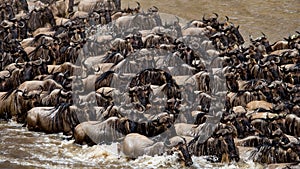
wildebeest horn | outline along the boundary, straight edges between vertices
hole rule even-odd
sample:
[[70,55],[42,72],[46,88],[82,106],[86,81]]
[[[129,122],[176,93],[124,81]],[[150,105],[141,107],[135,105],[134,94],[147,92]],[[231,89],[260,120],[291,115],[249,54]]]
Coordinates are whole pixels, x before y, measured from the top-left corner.
[[76,43],[80,42],[81,39],[80,38],[77,40],[76,41],[73,35],[71,38],[72,43],[73,42]]
[[261,33],[265,39],[266,36],[262,31]]
[[51,57],[49,55],[45,56],[48,58],[44,60],[46,61],[44,62],[50,62],[51,61]]
[[20,57],[16,59],[15,63],[17,68],[21,68],[22,67],[18,62],[20,58]]
[[155,6],[154,5],[152,9],[152,7],[147,10],[150,12],[158,12],[158,8]]
[[176,17],[178,24],[180,20],[178,17],[179,16],[175,16],[175,19]]
[[279,64],[281,60],[280,59],[279,57],[275,57],[275,63],[278,64]]
[[252,43],[256,42],[254,41],[252,35],[249,35],[249,38]]
[[265,67],[269,65],[270,65],[270,61],[267,61],[267,62],[263,64],[258,64],[262,67]]
[[213,13],[216,17],[213,19],[216,19],[220,16],[216,13]]
[[8,70],[9,74],[3,77],[5,78],[9,78],[12,74],[12,71],[14,70]]
[[170,144],[172,143],[168,144],[165,142],[164,141],[164,146],[169,149],[171,149],[173,146]]
[[136,86],[132,87],[128,90],[132,92],[133,91],[135,91],[139,88]]
[[295,87],[289,88],[288,86],[287,90],[290,94],[291,93],[298,91],[297,90]]
[[35,63],[37,62],[33,62],[33,64],[38,66],[42,64],[43,62],[42,58],[40,56],[39,62]]
[[100,72],[101,69],[98,65],[97,68],[96,67],[95,72]]
[[227,134],[230,134],[231,133],[229,129],[221,129],[217,131],[216,134],[218,136],[223,136]]
[[140,9],[140,4],[137,0],[136,2],[137,4],[137,8],[135,9]]
[[23,21],[19,21],[21,22],[18,22],[18,27],[23,28],[25,27],[25,23]]
[[22,97],[26,97],[24,98],[28,97],[27,93],[28,93],[26,88],[23,92],[22,90]]
[[6,22],[8,21],[2,21],[1,26],[4,28],[9,28],[11,26]]
[[61,44],[62,42],[61,38],[57,38],[58,40],[58,44]]
[[207,19],[205,19],[205,13],[202,18],[203,21],[210,21]]
[[229,22],[229,17],[227,16],[225,16],[227,22],[228,20]]
[[290,42],[291,38],[291,36],[287,37],[289,38],[284,38],[284,40]]
[[71,98],[72,96],[71,91],[67,91],[67,92],[62,89],[60,89],[59,94],[61,96],[64,98]]
[[39,89],[40,87],[40,91],[39,96],[44,90],[43,86],[41,86],[40,84]]

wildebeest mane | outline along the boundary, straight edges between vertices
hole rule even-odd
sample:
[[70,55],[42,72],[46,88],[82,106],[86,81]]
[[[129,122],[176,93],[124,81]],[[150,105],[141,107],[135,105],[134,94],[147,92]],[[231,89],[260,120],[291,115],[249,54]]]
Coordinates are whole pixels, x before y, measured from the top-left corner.
[[101,82],[106,79],[110,77],[109,76],[113,74],[114,73],[116,72],[112,71],[106,71],[108,72],[103,72],[105,73],[101,74],[101,76],[100,76],[96,79],[95,83],[97,83]]
[[72,131],[73,133],[73,131],[76,126],[76,125],[80,123],[78,118],[77,118],[76,114],[72,114],[75,112],[71,112],[70,109],[71,104],[67,103],[63,103],[61,104],[60,104],[54,108],[53,109],[48,115],[49,118],[50,116],[50,121],[52,121],[52,122],[51,126],[53,131],[58,131],[63,130],[64,122],[65,121],[70,124],[70,127]]
[[10,90],[5,93],[5,94],[1,96],[1,100],[5,100],[6,99],[15,91],[14,89],[10,89]]
[[43,34],[42,33],[37,35],[36,35],[32,41],[31,40],[30,45],[33,45],[36,41],[37,43],[39,39],[44,36],[51,37],[49,35]]
[[[138,133],[144,135],[148,137],[153,137],[158,135],[164,132],[165,131],[164,128],[159,128],[161,129],[157,130],[157,125],[156,127],[153,123],[158,121],[157,119],[149,121],[144,122],[140,122],[140,123],[135,121],[129,120],[131,119],[126,119],[127,124],[128,122],[129,129],[123,128],[119,128],[119,132],[120,132],[126,135],[126,134],[133,133]],[[126,131],[125,133],[123,132]]]

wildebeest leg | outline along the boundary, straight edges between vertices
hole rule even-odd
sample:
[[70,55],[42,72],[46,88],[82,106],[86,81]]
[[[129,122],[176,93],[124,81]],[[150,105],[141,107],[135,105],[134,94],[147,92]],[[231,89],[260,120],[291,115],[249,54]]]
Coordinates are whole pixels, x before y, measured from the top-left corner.
[[121,0],[114,0],[115,5],[117,10],[121,10]]
[[226,135],[225,138],[225,140],[228,146],[228,150],[230,154],[229,155],[231,156],[229,156],[231,160],[234,159],[237,161],[239,161],[239,154],[234,142],[233,137],[232,139],[232,135]]
[[[110,23],[111,21],[111,13],[108,9],[105,13],[105,18],[106,24]],[[124,56],[126,55],[125,53]]]
[[75,144],[76,143],[81,145],[85,143],[89,146],[92,146],[96,144],[89,138],[89,137],[85,132],[83,128],[79,127],[77,129],[76,127],[76,132],[73,133],[73,136],[75,140]]
[[69,13],[73,12],[74,0],[69,0],[68,9],[68,13]]

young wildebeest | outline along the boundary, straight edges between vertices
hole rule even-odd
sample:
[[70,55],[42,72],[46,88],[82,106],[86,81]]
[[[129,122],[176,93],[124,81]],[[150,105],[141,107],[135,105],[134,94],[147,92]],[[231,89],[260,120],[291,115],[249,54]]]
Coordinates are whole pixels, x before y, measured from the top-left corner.
[[125,156],[132,158],[138,158],[139,156],[146,155],[152,156],[157,155],[161,155],[166,152],[171,155],[174,152],[179,152],[178,154],[180,159],[178,160],[181,162],[186,166],[189,166],[193,164],[192,159],[187,147],[185,139],[181,138],[177,136],[179,138],[173,138],[177,140],[173,144],[167,145],[163,142],[155,142],[147,137],[143,135],[135,133],[131,133],[131,134],[126,135],[123,142],[119,145],[118,146],[118,152],[122,152]]

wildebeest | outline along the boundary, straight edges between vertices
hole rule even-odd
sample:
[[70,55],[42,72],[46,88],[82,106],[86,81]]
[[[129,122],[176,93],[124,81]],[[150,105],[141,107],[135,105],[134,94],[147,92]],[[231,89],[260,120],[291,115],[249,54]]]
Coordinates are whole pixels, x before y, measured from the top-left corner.
[[251,91],[253,92],[247,91],[239,91],[237,92],[231,92],[227,93],[225,103],[225,105],[228,110],[236,106],[244,106],[244,108],[247,104],[248,103],[255,100],[262,100],[266,101],[266,96],[260,91]]
[[37,89],[37,90],[28,91],[24,90],[25,91],[19,90],[12,90],[8,92],[3,92],[2,91],[0,100],[1,104],[0,109],[0,118],[9,119],[13,117],[16,121],[20,123],[24,123],[26,118],[27,112],[29,110],[34,107],[38,106],[41,104],[41,100],[40,95],[42,91],[41,89]]
[[187,78],[187,83],[195,83],[197,84],[193,84],[197,86],[197,90],[203,92],[210,94],[211,93],[210,80],[210,76],[208,72],[206,71],[201,71],[192,76],[188,79]]
[[252,153],[251,156],[255,162],[266,163],[266,164],[277,163],[291,163],[298,162],[300,158],[300,156],[299,152],[300,148],[299,139],[296,138],[285,134],[280,130],[275,130],[269,138],[264,138],[259,140],[259,142],[261,142]]
[[126,135],[123,141],[119,147],[120,151],[130,158],[138,158],[139,156],[146,155],[152,156],[157,155],[161,155],[166,152],[170,154],[173,152],[179,152],[179,159],[184,165],[185,166],[189,166],[193,164],[191,157],[189,153],[186,141],[182,137],[180,140],[182,141],[177,142],[173,145],[166,145],[165,143],[161,142],[155,142],[147,137],[136,133],[132,133]]
[[151,69],[146,69],[138,73],[135,78],[131,80],[129,87],[132,87],[142,85],[148,85],[146,84],[156,85],[160,86],[166,83],[168,83],[176,85],[176,83],[175,81],[170,74],[162,70],[158,69],[150,68]]
[[300,119],[297,115],[293,114],[290,114],[286,116],[285,121],[285,127],[287,134],[288,134],[298,137],[300,136]]
[[17,88],[20,84],[26,81],[34,79],[35,76],[43,74],[47,74],[47,72],[46,63],[41,60],[37,60],[39,61],[32,61],[23,63],[25,64],[18,63],[18,61],[15,62],[17,63],[11,64],[10,63],[11,68],[7,68],[8,66],[6,67],[9,72],[11,72],[9,77],[5,78],[5,81],[3,81],[1,87],[1,91],[6,91],[8,90]]
[[115,65],[117,64],[124,59],[124,56],[121,54],[117,52],[111,52],[113,53],[108,53],[106,57],[104,58],[103,58],[102,62],[105,63],[114,63]]
[[30,32],[32,32],[36,30],[38,28],[46,26],[47,23],[53,26],[55,26],[56,25],[53,13],[52,12],[49,7],[44,7],[38,10],[39,9],[36,9],[32,10],[28,15],[28,17],[27,26]]
[[27,128],[30,130],[37,131],[41,131],[47,133],[57,133],[62,132],[67,135],[71,135],[73,132],[76,126],[82,122],[90,120],[97,120],[94,113],[98,113],[96,112],[91,112],[93,111],[85,112],[84,110],[66,103],[61,103],[63,104],[56,105],[56,107],[35,107],[29,110],[27,116]]
[[153,120],[139,123],[126,118],[111,117],[106,120],[102,122],[98,121],[94,121],[84,122],[78,125],[75,129],[74,134],[75,142],[79,144],[87,144],[91,145],[105,143],[110,143],[119,139],[130,133],[138,133],[144,135],[148,137],[152,137],[158,135],[167,130],[172,124],[173,120],[168,113],[163,113],[159,114]]
[[152,90],[150,86],[151,85],[145,85],[143,86],[136,86],[129,89],[129,96],[131,99],[131,103],[135,104],[137,109],[144,111],[144,110],[148,110],[151,106],[149,98],[150,98],[150,93],[151,95]]
[[160,16],[155,12],[147,12],[145,13],[138,13],[134,15],[124,16],[118,18],[115,22],[115,24],[118,29],[118,30],[123,31],[129,30],[133,28],[136,28],[140,30],[150,30],[155,27],[157,26],[161,26],[162,25]]
[[189,142],[189,149],[191,153],[192,154],[197,156],[206,155],[214,155],[217,157],[217,161],[226,162],[233,161],[231,160],[239,161],[240,157],[239,156],[239,151],[234,141],[234,137],[236,137],[236,130],[234,126],[232,125],[217,125],[211,136],[206,139],[202,136],[209,133],[199,133],[196,137],[195,135],[194,139]]
[[72,103],[72,92],[70,91],[65,91],[62,89],[53,89],[50,94],[42,98],[42,102],[41,105],[44,106],[54,106],[58,105],[62,103]]
[[53,90],[56,89],[63,89],[62,85],[59,84],[55,81],[51,79],[47,79],[47,80],[40,81],[36,80],[26,81],[18,86],[18,89],[21,90],[26,90],[28,91],[37,90],[41,88],[42,88],[44,92],[45,91],[49,93]]

